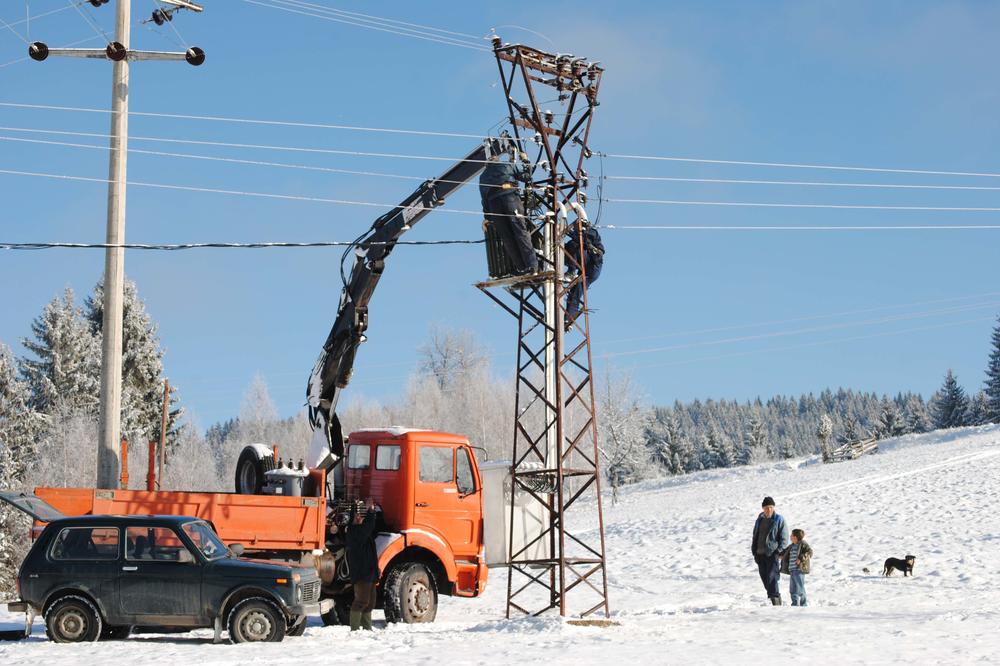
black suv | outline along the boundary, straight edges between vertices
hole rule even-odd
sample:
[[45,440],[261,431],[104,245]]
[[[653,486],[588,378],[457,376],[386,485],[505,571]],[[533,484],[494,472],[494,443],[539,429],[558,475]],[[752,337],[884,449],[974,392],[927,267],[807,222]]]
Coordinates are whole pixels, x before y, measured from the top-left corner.
[[220,540],[210,524],[197,518],[174,516],[85,516],[59,519],[51,515],[40,519],[50,521],[25,558],[17,578],[21,600],[7,604],[10,612],[27,612],[26,632],[37,614],[44,616],[48,637],[57,642],[77,642],[127,637],[133,627],[215,627],[217,642],[225,626],[232,642],[281,641],[285,635],[300,635],[305,627],[306,615],[325,611],[319,600],[321,583],[315,569],[241,559]]

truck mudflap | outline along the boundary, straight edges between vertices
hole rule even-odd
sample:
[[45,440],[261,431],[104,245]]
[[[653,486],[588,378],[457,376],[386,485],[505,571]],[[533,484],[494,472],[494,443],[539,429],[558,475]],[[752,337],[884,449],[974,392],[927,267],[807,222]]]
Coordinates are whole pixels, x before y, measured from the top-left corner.
[[457,576],[454,588],[454,592],[456,596],[465,597],[475,597],[480,593],[479,586],[479,577],[481,565],[478,563],[460,561],[456,563],[457,567]]
[[3,634],[0,639],[7,640],[18,640],[30,636],[34,621],[37,615],[35,610],[28,602],[22,601],[7,602],[7,610],[11,613],[25,613],[25,627],[23,632],[18,631],[12,632],[0,632]]

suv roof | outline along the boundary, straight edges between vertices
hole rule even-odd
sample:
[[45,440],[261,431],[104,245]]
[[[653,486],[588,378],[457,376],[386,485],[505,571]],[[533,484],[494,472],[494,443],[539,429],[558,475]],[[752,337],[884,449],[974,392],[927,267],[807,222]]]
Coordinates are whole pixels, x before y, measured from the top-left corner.
[[152,526],[172,526],[176,527],[195,520],[203,520],[196,517],[188,516],[162,515],[86,515],[82,516],[68,517],[52,521],[49,525],[56,526],[85,526],[99,523],[103,526],[115,526],[145,524]]

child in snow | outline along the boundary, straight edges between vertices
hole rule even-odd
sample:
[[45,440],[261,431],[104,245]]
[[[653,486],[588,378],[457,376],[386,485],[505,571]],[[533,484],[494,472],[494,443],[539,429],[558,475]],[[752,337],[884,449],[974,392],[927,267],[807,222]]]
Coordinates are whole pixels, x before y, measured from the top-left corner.
[[806,606],[807,604],[804,575],[810,573],[810,564],[813,550],[804,539],[804,530],[795,528],[791,532],[791,543],[782,556],[781,572],[790,575],[790,595],[792,602],[792,606]]

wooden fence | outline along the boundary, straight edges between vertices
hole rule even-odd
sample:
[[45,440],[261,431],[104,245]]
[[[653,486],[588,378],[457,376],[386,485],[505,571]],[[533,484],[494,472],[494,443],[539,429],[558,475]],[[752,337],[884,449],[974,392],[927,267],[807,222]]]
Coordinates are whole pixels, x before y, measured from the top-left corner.
[[878,452],[878,446],[876,438],[872,437],[867,439],[846,444],[831,451],[825,462],[838,462],[857,459],[866,454]]

